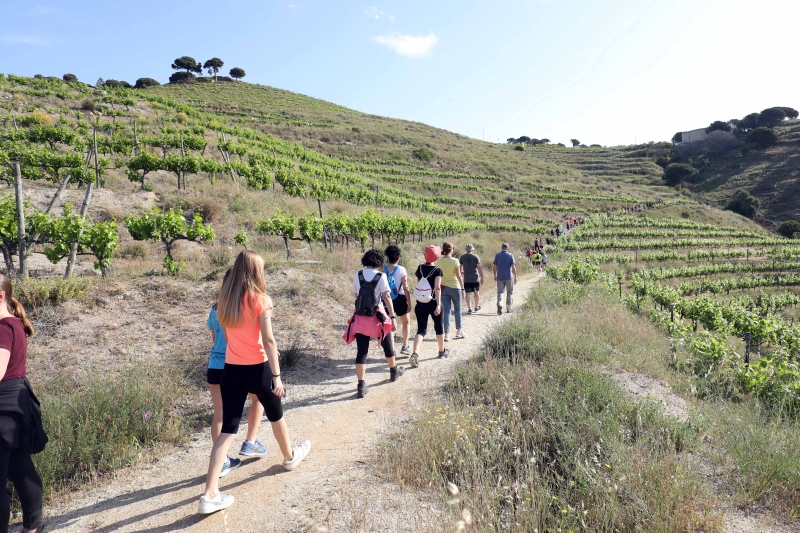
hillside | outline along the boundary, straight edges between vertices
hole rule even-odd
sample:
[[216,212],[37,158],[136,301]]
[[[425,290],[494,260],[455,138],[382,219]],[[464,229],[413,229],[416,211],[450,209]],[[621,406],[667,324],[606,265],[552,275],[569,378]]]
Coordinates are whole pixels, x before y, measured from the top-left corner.
[[[591,479],[600,486],[568,484],[555,453],[560,437],[522,430],[519,438],[543,438],[522,451],[500,438],[495,456],[520,463],[502,465],[504,476],[549,474],[569,506],[537,509],[540,530],[550,530],[566,513],[587,505],[584,489],[604,499],[608,483],[619,483],[628,494],[647,493],[646,484],[670,477],[677,485],[653,496],[664,531],[685,518],[680,531],[722,531],[720,509],[762,507],[782,519],[792,519],[791,491],[798,481],[786,442],[796,442],[797,389],[781,385],[800,381],[793,366],[800,344],[794,308],[800,300],[796,241],[778,238],[750,219],[697,202],[688,191],[665,186],[655,158],[671,153],[671,145],[647,145],[610,148],[516,147],[482,142],[418,123],[370,115],[274,88],[231,82],[153,87],[141,90],[98,88],[55,80],[3,76],[0,80],[0,163],[9,186],[0,196],[0,238],[9,273],[20,266],[11,161],[20,160],[31,278],[16,281],[16,294],[28,306],[38,332],[30,347],[30,376],[42,396],[55,444],[36,460],[54,493],[170,450],[196,431],[207,432],[210,400],[203,380],[209,345],[206,318],[224,271],[243,247],[258,251],[266,259],[268,291],[276,303],[275,329],[289,383],[302,389],[307,404],[350,401],[353,350],[340,341],[353,302],[348,288],[364,247],[400,243],[407,268],[421,261],[424,245],[452,239],[458,253],[471,241],[486,264],[502,242],[509,242],[516,256],[537,237],[550,238],[550,284],[526,306],[519,305],[493,345],[482,345],[476,353],[495,353],[497,360],[473,360],[463,383],[476,383],[472,395],[494,383],[470,374],[484,364],[492,376],[496,365],[517,385],[548,377],[548,366],[525,365],[527,358],[550,365],[556,378],[526,409],[556,403],[565,417],[551,426],[578,424],[572,445],[583,462],[617,461],[631,471]],[[687,421],[668,421],[650,407],[644,415],[603,377],[618,371],[672,382],[703,413]],[[789,413],[760,444],[785,462],[771,470],[748,470],[752,457],[721,435],[717,400],[743,414],[735,432],[758,428],[762,409]],[[653,525],[637,499],[609,497],[596,505],[608,510],[588,517],[587,530],[646,530]],[[450,475],[471,485],[470,471],[431,460],[418,469],[416,452],[402,459],[414,468],[385,474],[398,485],[424,491]],[[471,467],[488,492],[476,501],[487,518],[504,521],[493,509],[510,483],[480,478],[489,469],[477,455]],[[523,428],[507,416],[512,398],[498,389],[479,393],[498,398],[497,414],[475,414],[487,424],[510,423],[505,436]],[[576,369],[599,394],[594,404],[576,388],[572,397],[560,395]],[[424,451],[447,457],[450,438],[427,443],[424,428],[408,438]],[[687,449],[700,450],[703,468],[723,470],[724,484],[700,474]],[[79,252],[73,274],[63,281],[69,247],[77,239]],[[552,501],[548,483],[530,488],[533,499]],[[576,218],[583,223],[558,239],[551,230]],[[621,446],[604,460],[598,445],[611,437]],[[484,433],[462,434],[473,450],[480,448]],[[521,261],[520,271],[527,287],[537,271]],[[747,155],[753,169],[776,153]],[[480,291],[485,302],[492,302],[494,289],[489,282]],[[565,320],[540,329],[549,312]],[[757,337],[743,360],[745,333]],[[572,418],[571,401],[589,407]],[[447,400],[454,413],[462,408],[458,397]],[[337,419],[333,408],[334,425],[345,428],[352,420]],[[75,214],[89,196],[86,217]],[[479,401],[470,397],[464,408],[475,409]]]

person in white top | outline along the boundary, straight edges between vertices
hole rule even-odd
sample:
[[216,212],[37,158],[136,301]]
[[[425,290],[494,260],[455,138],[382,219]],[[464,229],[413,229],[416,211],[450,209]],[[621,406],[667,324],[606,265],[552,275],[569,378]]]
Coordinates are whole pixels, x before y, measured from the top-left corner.
[[409,348],[410,326],[409,299],[410,294],[406,269],[398,264],[401,256],[401,249],[395,245],[388,246],[384,253],[389,264],[384,267],[384,272],[387,276],[387,280],[392,288],[391,295],[395,312],[398,319],[402,326],[402,343],[401,354],[410,356],[411,352]]
[[393,382],[403,374],[404,369],[396,364],[393,342],[393,333],[398,325],[391,297],[391,291],[387,276],[383,273],[384,255],[380,251],[372,249],[365,253],[361,261],[364,268],[353,276],[352,292],[356,297],[354,313],[343,336],[346,343],[356,342],[357,352],[355,364],[357,377],[357,398],[363,398],[367,393],[367,386],[365,381],[366,365],[370,339],[375,338],[379,340],[390,370],[390,381]]

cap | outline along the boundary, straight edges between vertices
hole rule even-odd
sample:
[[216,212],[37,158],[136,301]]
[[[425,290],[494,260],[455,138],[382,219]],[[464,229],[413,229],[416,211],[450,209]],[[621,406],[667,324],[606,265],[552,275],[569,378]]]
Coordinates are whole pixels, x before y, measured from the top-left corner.
[[425,248],[425,258],[426,262],[431,263],[435,262],[437,260],[441,257],[441,250],[439,246],[434,245],[430,245]]

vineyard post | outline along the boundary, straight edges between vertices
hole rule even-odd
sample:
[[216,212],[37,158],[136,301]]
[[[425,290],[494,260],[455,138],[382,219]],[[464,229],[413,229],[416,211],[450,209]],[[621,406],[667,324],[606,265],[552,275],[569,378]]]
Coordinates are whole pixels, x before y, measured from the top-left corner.
[[12,115],[12,120],[13,126],[15,131],[18,131],[18,126],[14,115]]
[[671,322],[674,323],[675,321],[674,315],[675,303],[670,303]]
[[751,332],[746,332],[744,336],[746,345],[745,348],[745,364],[749,366],[750,362],[750,355],[752,335]]
[[380,205],[379,204],[379,187],[377,184],[375,187],[376,192],[375,201],[376,206]]
[[[186,189],[185,184],[185,175],[183,170],[181,170],[179,175],[179,179],[178,188],[184,190]],[[181,133],[180,138],[181,157],[185,157],[186,153],[185,152],[184,143],[182,134]]]
[[134,155],[139,155],[138,137],[137,132],[137,121],[134,117],[133,123],[134,143]]
[[[95,182],[88,181],[86,191],[80,211],[80,216],[84,218],[92,195],[93,187],[95,183],[99,184],[100,173],[99,168],[99,164],[97,154],[97,145],[96,128],[94,131],[94,142],[95,176]],[[70,278],[72,274],[77,253],[78,241],[76,240],[71,243],[67,264],[63,278],[64,279]]]
[[22,175],[19,161],[14,161],[13,165],[14,177],[14,184],[17,213],[18,235],[19,267],[18,275],[21,277],[28,277],[26,250],[26,246],[24,202],[22,186]]
[[638,251],[639,253],[638,247],[635,251],[635,262],[638,263],[638,254],[639,256]]

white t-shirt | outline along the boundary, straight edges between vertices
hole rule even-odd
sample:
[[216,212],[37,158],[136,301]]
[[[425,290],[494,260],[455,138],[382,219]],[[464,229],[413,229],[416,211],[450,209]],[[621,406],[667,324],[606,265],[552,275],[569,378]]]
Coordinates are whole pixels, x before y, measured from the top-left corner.
[[[393,271],[392,267],[387,265],[384,269],[388,269],[388,274],[394,272],[393,275],[398,292],[398,296],[404,294],[402,282],[403,278],[407,277],[407,271],[403,266],[397,265]],[[388,279],[387,284],[388,286]]]
[[[382,274],[380,279],[375,288],[375,296],[376,302],[382,302],[381,294],[385,292],[389,292],[390,290],[386,275],[382,272],[378,272],[374,269],[370,267],[362,269],[362,270],[365,281],[370,282],[378,273]],[[357,297],[360,291],[360,283],[358,273],[355,273],[352,286],[352,291]]]

